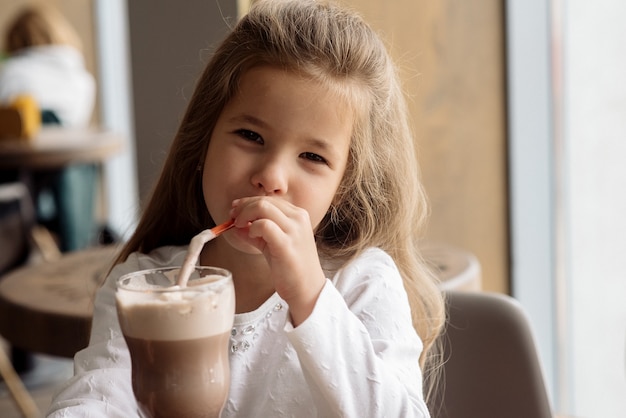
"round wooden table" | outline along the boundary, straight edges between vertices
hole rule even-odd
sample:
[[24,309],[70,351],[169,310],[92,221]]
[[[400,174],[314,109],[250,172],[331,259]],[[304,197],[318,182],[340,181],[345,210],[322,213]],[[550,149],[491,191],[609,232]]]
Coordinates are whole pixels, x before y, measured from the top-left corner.
[[[87,346],[89,340],[94,296],[111,264],[116,254],[116,246],[107,246],[70,253],[62,257],[59,261],[44,263],[18,269],[0,279],[0,334],[12,344],[25,350],[64,357],[73,357],[76,352]],[[422,249],[424,257],[439,277],[441,290],[460,290],[473,291],[480,290],[480,267],[475,257],[470,253],[457,248],[445,245],[430,245]]]
[[103,281],[118,249],[114,246],[107,246],[69,253],[56,262],[45,262],[13,271],[0,279],[0,334],[14,346],[29,351],[64,357],[73,357],[76,352],[88,345],[93,309],[93,299],[96,291]]
[[79,129],[55,127],[44,127],[33,139],[0,139],[0,169],[18,169],[39,170],[60,168],[75,163],[99,163],[112,156],[121,152],[124,147],[124,137],[116,133],[100,129],[92,128]]

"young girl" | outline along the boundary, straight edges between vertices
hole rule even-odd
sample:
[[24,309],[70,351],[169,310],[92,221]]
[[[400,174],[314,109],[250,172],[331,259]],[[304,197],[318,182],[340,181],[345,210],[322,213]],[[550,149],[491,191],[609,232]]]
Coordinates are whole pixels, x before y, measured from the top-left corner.
[[199,264],[220,266],[232,271],[236,294],[236,316],[231,341],[231,388],[222,417],[336,416],[353,417],[429,417],[422,390],[422,367],[444,320],[441,294],[420,260],[414,241],[426,211],[424,194],[418,181],[413,142],[408,126],[405,104],[393,65],[380,39],[358,16],[337,6],[312,0],[258,1],[217,50],[200,79],[152,197],[135,232],[97,296],[90,346],[75,356],[75,376],[52,402],[51,416],[130,416],[137,410],[130,383],[130,358],[117,322],[114,299],[115,279],[133,270],[182,264],[188,242],[197,232],[234,218],[236,227],[205,246]]

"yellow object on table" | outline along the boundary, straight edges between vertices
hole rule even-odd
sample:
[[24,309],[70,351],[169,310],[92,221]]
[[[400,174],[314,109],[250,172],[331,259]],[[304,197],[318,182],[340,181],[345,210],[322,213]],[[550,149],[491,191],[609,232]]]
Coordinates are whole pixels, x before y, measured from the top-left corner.
[[38,104],[32,96],[26,95],[21,95],[16,97],[9,106],[0,106],[0,139],[7,138],[18,139],[29,139],[35,136],[39,132],[42,123],[41,118],[41,112]]

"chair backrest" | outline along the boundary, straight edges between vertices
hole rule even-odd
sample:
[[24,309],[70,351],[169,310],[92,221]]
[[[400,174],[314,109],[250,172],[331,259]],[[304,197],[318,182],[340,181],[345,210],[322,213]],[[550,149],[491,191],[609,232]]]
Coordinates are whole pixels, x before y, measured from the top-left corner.
[[496,293],[446,291],[447,301],[448,324],[442,338],[443,359],[445,364],[433,398],[429,402],[433,417],[442,418],[549,418],[553,416],[541,366],[528,320],[520,304],[513,298]]
[[31,246],[29,239],[29,234],[34,222],[34,209],[27,189],[22,183],[5,183],[0,185],[0,249],[0,275],[25,262],[29,254]]

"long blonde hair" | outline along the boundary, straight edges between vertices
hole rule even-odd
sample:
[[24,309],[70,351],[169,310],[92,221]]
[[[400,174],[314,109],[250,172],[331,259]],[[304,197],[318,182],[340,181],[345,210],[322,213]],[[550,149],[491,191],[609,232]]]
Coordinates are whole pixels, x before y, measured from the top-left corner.
[[377,246],[388,252],[398,265],[411,303],[414,325],[425,346],[420,362],[423,366],[429,350],[438,336],[444,321],[443,301],[434,279],[420,257],[416,242],[427,214],[427,202],[419,177],[413,138],[409,125],[406,104],[395,68],[381,39],[357,14],[328,2],[308,0],[257,1],[217,49],[201,77],[173,142],[162,173],[136,230],[117,260],[122,261],[133,251],[147,252],[162,245],[184,245],[201,230],[214,225],[204,204],[200,176],[197,169],[204,159],[210,137],[220,112],[233,95],[242,74],[253,66],[270,65],[324,82],[349,99],[357,115],[346,174],[338,190],[335,202],[316,230],[319,254],[349,260],[367,247]]

